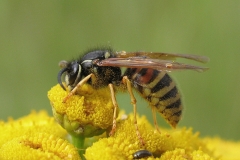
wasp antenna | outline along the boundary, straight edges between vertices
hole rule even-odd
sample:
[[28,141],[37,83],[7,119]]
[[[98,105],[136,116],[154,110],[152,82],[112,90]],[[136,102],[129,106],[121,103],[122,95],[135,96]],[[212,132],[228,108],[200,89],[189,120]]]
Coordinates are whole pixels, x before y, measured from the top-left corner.
[[66,90],[63,84],[62,83],[62,77],[63,73],[67,71],[69,69],[66,68],[64,68],[60,70],[58,74],[58,82],[63,89]]

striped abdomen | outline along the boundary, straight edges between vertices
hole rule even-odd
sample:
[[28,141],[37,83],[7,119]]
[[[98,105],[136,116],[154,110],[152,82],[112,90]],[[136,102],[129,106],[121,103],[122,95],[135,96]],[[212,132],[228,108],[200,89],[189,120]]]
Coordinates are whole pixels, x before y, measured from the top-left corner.
[[180,93],[179,93],[175,83],[171,78],[166,72],[147,68],[128,68],[125,73],[126,77],[127,75],[134,87],[140,93],[142,97],[148,101],[152,108],[154,106],[161,115],[174,129],[181,118],[183,106],[182,106]]

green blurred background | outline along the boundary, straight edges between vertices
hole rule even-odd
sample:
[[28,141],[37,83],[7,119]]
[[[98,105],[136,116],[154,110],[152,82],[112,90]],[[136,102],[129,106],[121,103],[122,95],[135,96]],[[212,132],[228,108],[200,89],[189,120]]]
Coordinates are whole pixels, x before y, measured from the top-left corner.
[[[218,135],[226,139],[240,140],[240,99],[239,95],[240,87],[239,63],[240,57],[240,1],[207,0],[195,1],[164,0],[160,1],[129,0],[113,1],[80,1],[48,0],[34,1],[28,0],[16,1],[0,0],[0,69],[1,75],[0,82],[1,86],[0,93],[0,119],[6,120],[10,116],[17,118],[27,114],[33,109],[38,110],[45,109],[51,114],[50,105],[47,96],[47,91],[53,86],[57,84],[58,62],[63,59],[68,60],[78,56],[88,48],[103,45],[111,45],[115,50],[138,51],[157,51],[175,53],[186,53],[209,56],[211,60],[208,64],[200,64],[182,59],[181,62],[211,67],[209,71],[202,73],[191,71],[185,71],[170,73],[177,82],[182,93],[185,106],[183,119],[178,126],[194,127],[194,131],[200,131],[202,136],[213,136]],[[131,112],[132,108],[128,94],[118,94],[118,101],[121,108]],[[152,120],[151,111],[143,99],[138,97],[138,113],[147,115]],[[161,126],[169,127],[159,115],[157,120]]]

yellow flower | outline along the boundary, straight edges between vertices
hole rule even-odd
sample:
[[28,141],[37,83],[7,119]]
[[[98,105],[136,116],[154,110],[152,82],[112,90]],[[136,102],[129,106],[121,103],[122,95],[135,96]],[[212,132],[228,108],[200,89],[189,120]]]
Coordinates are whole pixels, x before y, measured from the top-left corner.
[[80,160],[77,149],[75,147],[65,140],[59,138],[53,135],[46,133],[34,133],[32,134],[27,134],[23,136],[15,138],[2,145],[0,153],[0,158],[3,159],[34,160],[42,159],[61,160],[63,159]]
[[208,138],[203,138],[203,140],[207,145],[208,148],[213,151],[213,152],[216,157],[220,157],[224,160],[235,160],[240,159],[240,141],[236,142],[232,141],[227,141],[222,139],[218,137],[212,138],[206,137]]
[[86,84],[79,88],[77,94],[73,95],[63,104],[63,100],[67,95],[69,93],[62,89],[60,85],[54,86],[48,93],[48,97],[52,106],[53,113],[55,118],[62,127],[64,128],[72,135],[78,136],[79,135],[86,137],[90,137],[102,134],[108,128],[112,126],[113,120],[113,105],[111,99],[110,93],[108,88],[104,88],[96,90]]
[[16,120],[11,119],[7,122],[0,121],[0,126],[0,159],[20,159],[26,160],[43,159],[80,159],[77,149],[71,144],[62,138],[66,137],[66,131],[60,126],[55,122],[53,117],[49,117],[45,111],[38,112],[40,113],[33,112],[29,115]]
[[10,140],[16,137],[22,136],[29,133],[34,132],[42,132],[52,134],[62,138],[66,136],[67,132],[58,125],[55,121],[53,117],[49,117],[45,111],[42,111],[38,113],[37,113],[33,111],[30,115],[23,117],[17,120],[9,119],[9,121],[5,123],[6,122],[1,121],[0,126],[0,130],[3,132],[0,132],[0,146],[9,140]]

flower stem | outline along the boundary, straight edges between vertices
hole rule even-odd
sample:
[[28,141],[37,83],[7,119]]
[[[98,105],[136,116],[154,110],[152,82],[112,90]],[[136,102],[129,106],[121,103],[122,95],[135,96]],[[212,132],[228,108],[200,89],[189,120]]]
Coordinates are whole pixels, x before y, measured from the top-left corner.
[[85,160],[85,158],[83,154],[85,153],[84,144],[85,137],[83,136],[75,136],[71,135],[72,137],[72,143],[78,150],[78,152],[82,160]]

